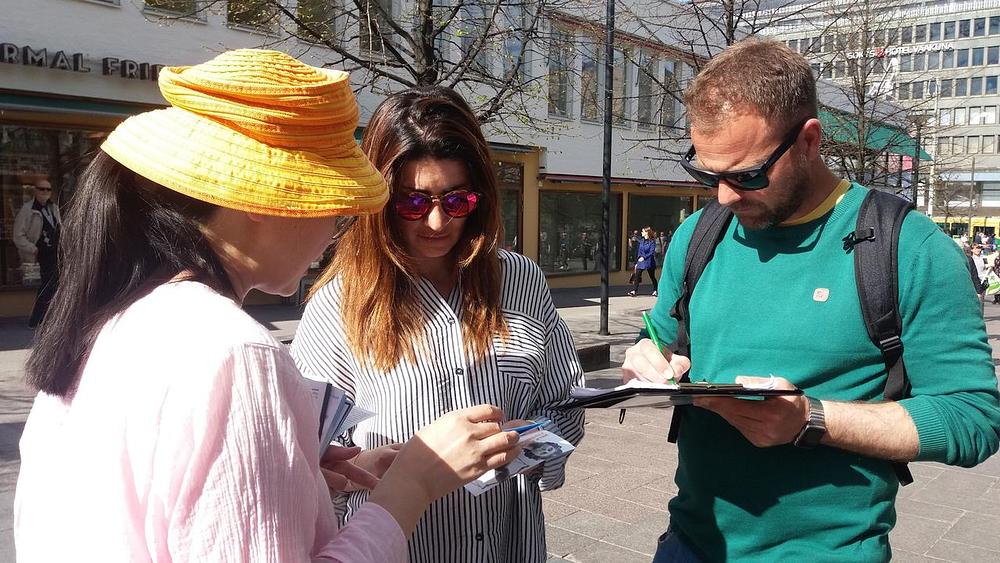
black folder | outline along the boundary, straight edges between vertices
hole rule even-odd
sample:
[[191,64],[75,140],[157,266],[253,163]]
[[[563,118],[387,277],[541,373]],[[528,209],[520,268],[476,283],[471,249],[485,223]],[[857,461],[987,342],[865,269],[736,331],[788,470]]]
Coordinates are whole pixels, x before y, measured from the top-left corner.
[[642,407],[665,408],[674,406],[691,404],[695,397],[718,396],[756,400],[777,396],[791,396],[803,394],[801,389],[784,390],[764,388],[747,388],[740,384],[716,384],[715,383],[679,383],[676,388],[665,389],[659,388],[627,387],[609,389],[605,392],[575,397],[571,394],[572,399],[567,403],[559,406],[558,409],[585,408],[631,408]]

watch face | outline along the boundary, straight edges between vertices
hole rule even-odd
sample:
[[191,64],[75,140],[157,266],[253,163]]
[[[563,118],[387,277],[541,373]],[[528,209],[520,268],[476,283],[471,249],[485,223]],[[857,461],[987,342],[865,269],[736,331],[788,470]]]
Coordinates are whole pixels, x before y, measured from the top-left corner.
[[825,429],[821,427],[806,426],[801,433],[795,442],[795,445],[801,447],[814,447],[819,445],[821,438],[825,433]]

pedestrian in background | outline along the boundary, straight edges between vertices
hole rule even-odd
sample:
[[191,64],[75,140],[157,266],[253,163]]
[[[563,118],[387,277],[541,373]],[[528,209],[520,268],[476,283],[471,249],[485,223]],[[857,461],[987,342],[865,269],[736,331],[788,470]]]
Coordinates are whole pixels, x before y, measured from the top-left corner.
[[[161,91],[172,107],[129,117],[110,134],[82,177],[63,237],[64,275],[28,359],[27,381],[39,390],[20,441],[21,463],[15,500],[14,531],[18,561],[341,561],[381,563],[406,561],[405,542],[426,507],[439,497],[517,456],[517,433],[499,432],[500,409],[487,405],[445,414],[400,448],[391,469],[379,479],[347,462],[357,451],[330,447],[321,472],[317,406],[286,348],[240,308],[251,289],[287,296],[296,292],[302,275],[346,223],[338,216],[377,213],[388,197],[384,181],[352,140],[359,116],[347,73],[310,67],[276,51],[236,50],[194,67],[164,67],[159,76]],[[369,500],[348,526],[338,530],[328,490],[352,482],[373,488]]]
[[30,264],[37,263],[39,268],[40,282],[35,301],[28,322],[28,327],[35,328],[44,316],[58,283],[58,246],[62,222],[59,207],[52,199],[53,190],[49,181],[43,178],[35,179],[33,187],[33,198],[23,206],[16,216],[14,222],[13,241],[18,249],[23,271]]
[[657,296],[657,279],[655,273],[657,267],[656,254],[656,243],[653,236],[653,232],[652,228],[647,226],[642,229],[642,239],[637,246],[637,253],[636,264],[634,272],[633,289],[627,294],[635,297],[642,280],[642,273],[645,272],[650,279],[653,286],[652,296]]

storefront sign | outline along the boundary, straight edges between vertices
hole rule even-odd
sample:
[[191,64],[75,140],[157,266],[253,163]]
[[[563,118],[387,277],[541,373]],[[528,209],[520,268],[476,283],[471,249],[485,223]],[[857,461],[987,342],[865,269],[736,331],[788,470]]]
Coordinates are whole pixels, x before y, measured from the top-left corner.
[[[0,62],[10,64],[18,64],[83,73],[88,73],[92,71],[91,65],[97,66],[94,61],[89,62],[83,53],[67,53],[61,50],[50,53],[46,48],[36,49],[30,46],[21,46],[10,43],[0,43]],[[124,79],[157,81],[159,70],[165,66],[163,65],[111,57],[106,57],[100,60],[100,68],[103,76],[118,76]]]
[[940,42],[920,45],[884,47],[870,49],[864,52],[849,52],[845,55],[847,59],[872,58],[877,58],[892,57],[904,54],[912,54],[928,52],[949,51],[954,49],[954,42]]

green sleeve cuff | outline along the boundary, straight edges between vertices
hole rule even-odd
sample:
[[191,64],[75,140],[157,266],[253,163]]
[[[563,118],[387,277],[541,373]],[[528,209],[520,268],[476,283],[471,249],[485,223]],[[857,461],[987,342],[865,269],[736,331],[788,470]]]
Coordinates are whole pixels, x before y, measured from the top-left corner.
[[941,461],[947,457],[948,447],[948,436],[941,417],[930,400],[925,397],[914,397],[898,401],[900,405],[907,410],[917,429],[919,440],[919,450],[915,461]]

